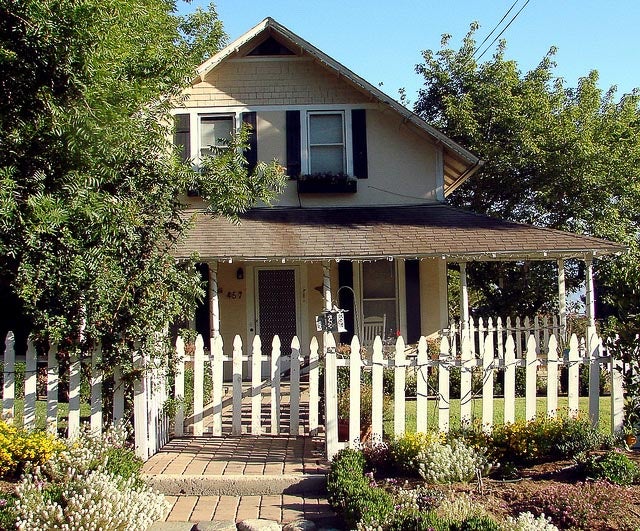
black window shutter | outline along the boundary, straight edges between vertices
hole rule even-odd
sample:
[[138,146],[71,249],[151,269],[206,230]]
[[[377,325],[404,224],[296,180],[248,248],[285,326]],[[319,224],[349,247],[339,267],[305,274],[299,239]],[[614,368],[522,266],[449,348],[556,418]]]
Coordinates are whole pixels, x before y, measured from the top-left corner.
[[[345,315],[345,323],[347,331],[340,334],[340,343],[350,343],[355,331],[354,328],[354,300],[352,291],[348,289],[340,290],[338,303],[340,308],[348,311]],[[346,286],[353,288],[353,263],[342,259],[338,264],[338,275],[339,287]]]
[[287,170],[287,175],[291,177],[296,177],[300,175],[301,171],[301,130],[300,111],[286,111],[286,140]]
[[250,126],[251,130],[248,141],[248,145],[244,152],[244,156],[247,161],[249,173],[253,172],[257,164],[257,123],[256,112],[246,112],[242,114],[242,122]]
[[185,162],[191,158],[190,143],[190,114],[178,114],[174,116],[175,123],[174,138],[174,144],[179,148],[181,161]]
[[366,127],[366,111],[363,109],[353,109],[351,114],[352,120],[352,136],[353,158],[353,165],[354,175],[358,178],[368,178],[367,150]]
[[419,260],[407,260],[405,263],[406,302],[407,328],[407,343],[414,343],[418,341],[421,335],[421,322],[420,291]]

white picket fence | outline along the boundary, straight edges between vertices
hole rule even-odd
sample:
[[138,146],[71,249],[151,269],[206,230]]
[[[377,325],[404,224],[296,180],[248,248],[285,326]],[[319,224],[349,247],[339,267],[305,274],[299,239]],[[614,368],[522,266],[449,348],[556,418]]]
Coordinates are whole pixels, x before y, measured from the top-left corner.
[[[107,422],[131,421],[125,414],[132,409],[126,407],[127,386],[121,369],[117,367],[113,369],[112,402],[112,411],[104,411],[103,406],[105,395],[103,373],[100,368],[101,350],[98,345],[91,354],[82,360],[72,354],[66,375],[61,370],[56,346],[52,346],[46,356],[47,365],[46,388],[46,429],[51,433],[60,433],[58,414],[59,403],[58,399],[59,383],[62,378],[69,378],[67,429],[63,430],[68,438],[75,438],[84,427],[81,422],[81,400],[80,393],[82,365],[88,364],[90,392],[90,417],[86,427],[97,434],[103,430]],[[134,352],[134,366],[141,370],[139,379],[133,382],[133,425],[135,432],[135,447],[137,455],[145,459],[157,452],[169,439],[169,417],[163,413],[163,406],[168,396],[166,381],[166,370],[158,358],[153,360],[143,358],[138,352]],[[16,400],[23,400],[23,426],[28,429],[36,428],[36,413],[38,356],[32,341],[28,340],[25,358],[24,396],[16,396],[15,368],[16,362],[14,334],[10,331],[5,338],[5,352],[2,360],[3,366],[2,405],[4,419],[13,422],[16,416]]]
[[[611,373],[611,431],[622,429],[624,400],[620,361],[613,360],[604,352],[602,340],[593,331],[589,338],[579,341],[575,334],[571,336],[567,349],[559,352],[556,336],[551,334],[546,342],[539,341],[534,334],[528,335],[524,351],[519,354],[514,335],[508,333],[502,345],[494,345],[494,334],[486,334],[481,342],[478,355],[473,349],[471,336],[463,334],[459,351],[446,336],[442,338],[439,351],[436,356],[428,352],[426,339],[421,337],[415,355],[406,349],[403,338],[399,337],[390,355],[386,355],[380,337],[375,340],[371,357],[363,360],[358,338],[354,337],[351,344],[351,355],[347,358],[338,358],[329,354],[326,359],[326,426],[327,454],[330,459],[343,446],[358,444],[361,431],[360,391],[362,370],[370,370],[372,374],[372,437],[382,437],[383,431],[384,368],[390,368],[394,370],[393,429],[395,436],[405,432],[406,408],[405,385],[407,369],[417,371],[416,418],[418,432],[427,431],[429,390],[428,385],[428,372],[431,367],[438,368],[438,388],[436,393],[438,426],[441,431],[448,431],[450,426],[450,373],[452,368],[460,368],[460,418],[464,421],[472,421],[472,370],[481,370],[482,425],[489,431],[494,421],[494,373],[504,371],[504,423],[511,423],[515,421],[516,367],[524,367],[526,371],[525,415],[527,421],[536,417],[537,374],[540,366],[545,365],[547,374],[546,413],[550,416],[557,415],[560,367],[566,366],[568,370],[568,410],[574,416],[579,412],[579,371],[581,363],[589,367],[589,416],[594,424],[598,422],[599,408],[600,371],[603,366]],[[340,366],[349,367],[349,442],[338,442],[337,403],[337,371]],[[335,347],[332,336],[328,336],[327,350],[331,352]]]
[[[284,353],[277,335],[265,352],[259,336],[254,337],[250,350],[245,354],[241,338],[236,334],[229,355],[224,354],[224,344],[221,337],[212,338],[209,352],[205,354],[203,338],[199,335],[196,340],[193,357],[185,356],[184,340],[179,337],[176,344],[178,363],[175,381],[175,398],[184,397],[185,385],[185,362],[193,366],[193,393],[192,416],[185,418],[184,407],[179,407],[175,419],[175,436],[182,436],[186,426],[193,435],[203,435],[205,428],[204,421],[206,412],[211,412],[212,417],[208,432],[215,436],[223,435],[223,410],[230,409],[231,420],[229,433],[236,436],[245,433],[256,435],[268,433],[277,435],[285,432],[291,435],[308,434],[313,435],[318,432],[319,407],[319,343],[314,337],[307,351],[303,354],[298,338],[294,337],[289,348]],[[204,378],[205,356],[209,356],[212,384],[212,401],[208,404],[204,403]],[[288,392],[289,422],[285,423],[281,415],[284,403],[282,393],[285,388]],[[307,401],[308,416],[306,426],[301,425],[301,403],[304,396]],[[225,364],[230,364],[232,368],[232,381],[227,383],[223,379]],[[248,426],[243,427],[243,403],[245,412],[248,400],[250,409]],[[309,375],[305,383],[306,393],[302,393],[302,373]],[[262,406],[266,398],[270,404],[265,414]],[[282,367],[288,367],[287,371],[282,372]]]

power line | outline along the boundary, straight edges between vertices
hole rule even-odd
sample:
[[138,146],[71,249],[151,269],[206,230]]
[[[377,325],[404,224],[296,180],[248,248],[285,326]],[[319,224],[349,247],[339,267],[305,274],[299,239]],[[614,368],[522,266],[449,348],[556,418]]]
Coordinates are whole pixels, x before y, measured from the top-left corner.
[[475,55],[485,43],[498,28],[506,18],[520,0],[515,0],[509,9],[491,31],[485,38],[480,45],[477,46],[475,51],[473,55]]
[[477,60],[481,59],[482,57],[504,33],[514,21],[528,4],[531,0],[527,0],[524,4],[512,18],[506,26],[502,30],[484,50],[476,59]]

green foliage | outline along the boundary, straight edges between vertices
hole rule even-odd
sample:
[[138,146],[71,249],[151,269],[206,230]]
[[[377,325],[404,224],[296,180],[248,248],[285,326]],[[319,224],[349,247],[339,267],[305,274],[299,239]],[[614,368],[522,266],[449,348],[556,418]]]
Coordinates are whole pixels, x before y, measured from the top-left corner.
[[386,529],[390,531],[403,531],[411,529],[417,531],[448,531],[449,527],[448,523],[439,518],[435,511],[404,510],[395,513],[391,521]]
[[105,470],[109,473],[120,477],[127,480],[132,477],[137,478],[139,475],[143,465],[143,461],[139,458],[131,448],[121,447],[109,447],[106,452],[106,461]]
[[0,495],[0,529],[5,530],[14,529],[18,514],[15,507],[18,500],[16,494],[4,493]]
[[495,520],[487,516],[473,516],[459,523],[455,523],[450,526],[450,531],[498,531],[502,530]]
[[354,529],[358,523],[371,526],[374,522],[383,522],[393,511],[393,500],[390,495],[383,490],[371,486],[364,476],[365,459],[361,451],[350,449],[343,449],[333,459],[327,481],[328,500],[331,505],[344,519],[349,528]]
[[[473,24],[458,50],[449,47],[449,36],[443,36],[441,50],[423,52],[423,62],[416,67],[426,82],[414,109],[417,113],[484,160],[484,166],[451,196],[452,204],[505,219],[607,238],[631,246],[631,254],[596,264],[599,296],[607,304],[606,313],[619,313],[618,303],[633,293],[640,280],[637,265],[640,245],[638,241],[640,189],[637,185],[640,165],[640,94],[637,90],[616,100],[615,87],[603,92],[598,86],[598,74],[594,71],[581,78],[575,88],[566,88],[562,79],[554,76],[554,48],[529,72],[520,71],[516,62],[506,57],[506,43],[501,41],[491,58],[480,64],[475,58],[477,24]],[[551,262],[475,262],[467,269],[475,309],[490,315],[531,315],[542,309],[551,311],[556,292],[555,265]],[[566,263],[568,289],[575,289],[582,272],[575,262]],[[639,309],[636,292],[635,313]]]
[[114,358],[129,363],[131,345],[137,341],[142,350],[157,350],[157,333],[190,312],[203,292],[199,277],[191,262],[176,263],[170,252],[184,236],[192,220],[182,214],[181,194],[196,182],[213,202],[209,211],[235,217],[257,200],[271,200],[281,187],[283,173],[275,163],[259,165],[250,176],[241,153],[248,132],[244,131],[233,141],[233,149],[214,161],[206,162],[202,175],[179,161],[171,142],[173,120],[170,111],[180,100],[182,90],[203,57],[219,49],[225,37],[214,10],[196,12],[185,19],[176,16],[174,1],[24,0],[0,3],[0,58],[3,74],[3,96],[0,111],[0,291],[14,297],[43,339],[62,344],[61,350],[87,349],[100,339],[105,366],[112,366]]
[[418,455],[434,443],[439,443],[444,442],[444,437],[441,433],[435,432],[428,432],[426,433],[419,432],[415,433],[405,433],[389,442],[389,450],[392,458],[395,463],[403,472],[411,474],[417,474]]
[[584,464],[585,473],[589,478],[598,479],[603,479],[619,485],[630,485],[637,481],[640,474],[640,469],[637,464],[622,452],[613,450],[602,455],[589,457]]

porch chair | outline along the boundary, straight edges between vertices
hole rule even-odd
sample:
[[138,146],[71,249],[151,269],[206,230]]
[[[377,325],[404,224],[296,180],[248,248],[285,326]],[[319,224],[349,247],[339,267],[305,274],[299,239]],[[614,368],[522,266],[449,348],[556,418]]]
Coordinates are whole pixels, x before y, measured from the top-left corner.
[[361,342],[362,346],[368,347],[372,346],[376,336],[380,336],[384,341],[384,333],[386,329],[386,313],[381,316],[371,316],[364,319]]

